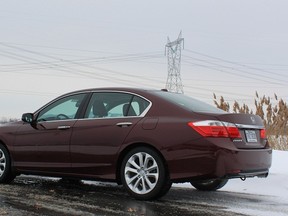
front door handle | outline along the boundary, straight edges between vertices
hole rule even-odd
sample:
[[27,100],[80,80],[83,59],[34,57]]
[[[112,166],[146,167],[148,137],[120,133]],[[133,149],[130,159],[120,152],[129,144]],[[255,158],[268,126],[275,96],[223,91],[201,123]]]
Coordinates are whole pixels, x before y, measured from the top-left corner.
[[57,129],[60,130],[65,130],[70,129],[70,126],[58,126]]
[[134,123],[130,122],[122,122],[115,124],[119,127],[128,127],[132,125]]

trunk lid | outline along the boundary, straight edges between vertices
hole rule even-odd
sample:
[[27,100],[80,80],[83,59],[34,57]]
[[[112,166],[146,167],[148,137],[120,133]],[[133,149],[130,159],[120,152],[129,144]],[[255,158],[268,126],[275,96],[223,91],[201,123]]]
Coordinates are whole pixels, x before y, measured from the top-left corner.
[[250,149],[255,148],[253,149],[265,148],[265,147],[267,143],[267,139],[265,138],[261,138],[261,130],[264,129],[264,125],[262,120],[259,116],[250,114],[238,114],[226,113],[228,114],[223,114],[215,116],[217,119],[223,122],[227,122],[235,124],[239,131],[241,135],[241,138],[239,138],[233,139],[233,142],[237,148],[246,149]]

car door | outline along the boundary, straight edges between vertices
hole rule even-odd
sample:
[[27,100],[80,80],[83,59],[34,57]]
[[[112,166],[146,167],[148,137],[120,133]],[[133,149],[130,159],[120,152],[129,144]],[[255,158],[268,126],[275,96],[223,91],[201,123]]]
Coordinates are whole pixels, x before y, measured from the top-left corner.
[[75,94],[58,99],[49,104],[35,114],[35,119],[32,124],[24,123],[17,132],[14,146],[15,154],[14,158],[15,164],[19,169],[40,172],[44,171],[47,172],[70,172],[70,154],[69,147],[72,130],[77,118],[81,105],[85,98],[85,94]]
[[120,147],[129,133],[137,123],[143,116],[142,114],[149,109],[150,102],[133,94],[117,92],[95,92],[92,96],[87,108],[84,118],[76,122],[74,126],[71,142],[71,159],[73,172],[82,175],[87,175],[104,178],[114,178],[113,174],[115,173],[115,162],[117,153]]

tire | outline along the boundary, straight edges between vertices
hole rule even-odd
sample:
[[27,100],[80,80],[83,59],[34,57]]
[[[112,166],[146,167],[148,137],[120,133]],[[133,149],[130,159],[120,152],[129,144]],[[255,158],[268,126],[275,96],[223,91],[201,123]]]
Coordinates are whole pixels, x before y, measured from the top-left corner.
[[159,198],[165,195],[169,190],[172,184],[169,178],[163,161],[159,154],[153,150],[149,148],[145,147],[138,147],[131,150],[124,158],[122,162],[121,167],[120,174],[122,183],[130,195],[139,200],[151,200]]
[[11,165],[11,161],[10,156],[6,148],[1,144],[0,145],[0,183],[5,184],[7,184],[13,181],[16,176],[16,175],[12,173]]
[[194,181],[190,184],[198,190],[203,191],[215,191],[225,186],[228,181],[228,179],[210,179],[212,180],[198,181]]

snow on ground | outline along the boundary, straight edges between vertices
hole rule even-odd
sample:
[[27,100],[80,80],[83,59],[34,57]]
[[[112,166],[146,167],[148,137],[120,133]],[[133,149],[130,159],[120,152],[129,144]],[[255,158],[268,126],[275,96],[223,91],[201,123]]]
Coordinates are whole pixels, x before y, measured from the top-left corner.
[[281,199],[288,200],[288,151],[278,151],[274,150],[273,153],[272,166],[270,170],[269,174],[267,178],[254,178],[246,179],[246,181],[242,181],[237,179],[230,180],[228,184],[224,186],[222,190],[227,191],[232,191],[244,193],[264,195],[268,195],[277,197]]
[[[226,191],[259,195],[264,195],[267,200],[266,204],[259,204],[259,207],[252,206],[252,209],[247,203],[246,208],[234,206],[230,206],[230,209],[233,211],[250,215],[261,216],[282,216],[287,215],[288,195],[288,173],[287,169],[288,163],[288,151],[273,151],[272,166],[270,169],[269,177],[265,178],[250,178],[243,182],[235,179],[231,180],[228,184],[223,187],[222,191]],[[273,204],[268,200],[273,200],[274,204]]]
[[[234,192],[248,194],[264,196],[267,198],[269,204],[269,199],[275,201],[273,202],[279,203],[279,207],[274,207],[280,209],[276,214],[272,209],[270,212],[269,206],[264,206],[260,204],[259,209],[249,207],[248,203],[245,209],[240,203],[240,207],[234,206],[228,206],[229,209],[235,212],[251,215],[260,216],[278,216],[287,215],[286,210],[282,213],[281,206],[288,206],[288,151],[280,151],[274,150],[272,158],[272,166],[269,171],[269,174],[267,178],[249,178],[244,181],[237,179],[231,179],[220,191]],[[183,184],[175,184],[172,186],[181,187],[191,187],[191,185],[187,183]]]
[[[288,200],[288,151],[280,151],[274,150],[272,158],[272,166],[269,171],[269,174],[267,178],[248,178],[244,181],[237,179],[232,179],[220,190],[223,191],[246,193],[253,194],[274,196]],[[185,187],[192,187],[188,182],[183,184],[175,184],[172,186]]]
[[236,179],[231,180],[220,190],[225,191],[243,193],[258,195],[263,195],[269,199],[279,204],[276,214],[273,206],[260,204],[259,208],[250,209],[248,204],[246,208],[239,208],[235,206],[231,206],[230,209],[236,212],[250,215],[261,216],[281,216],[287,215],[286,210],[282,209],[282,205],[287,206],[288,202],[288,151],[273,151],[272,167],[267,178],[250,178],[245,181],[240,181]]

